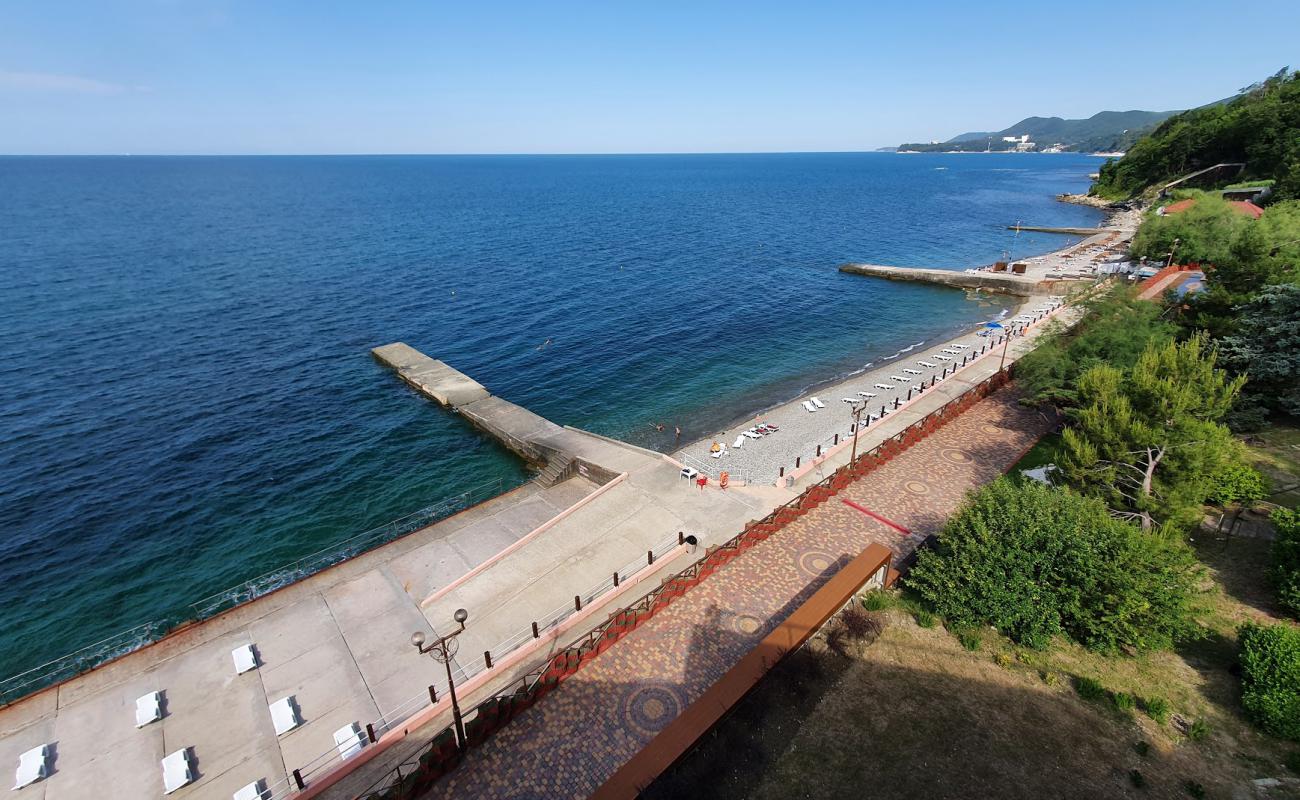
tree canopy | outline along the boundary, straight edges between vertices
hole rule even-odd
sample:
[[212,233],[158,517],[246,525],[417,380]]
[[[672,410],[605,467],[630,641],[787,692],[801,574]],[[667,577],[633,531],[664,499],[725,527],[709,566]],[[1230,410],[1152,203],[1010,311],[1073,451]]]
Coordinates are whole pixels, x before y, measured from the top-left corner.
[[1135,196],[1146,188],[1219,163],[1247,163],[1247,176],[1274,179],[1278,198],[1300,198],[1300,76],[1285,69],[1261,83],[1251,87],[1229,102],[1210,105],[1178,114],[1161,123],[1152,133],[1137,141],[1119,161],[1109,161],[1101,167],[1094,191],[1103,197],[1120,198]]
[[1079,379],[1079,404],[1063,434],[1063,450],[1058,468],[1075,487],[1106,502],[1115,513],[1136,520],[1146,529],[1165,523],[1184,529],[1199,520],[1199,508],[1214,488],[1212,478],[1240,458],[1241,446],[1219,421],[1226,415],[1245,381],[1216,368],[1216,355],[1200,334],[1184,342],[1150,343],[1130,369],[1101,365],[1089,369]]
[[1178,328],[1161,317],[1162,309],[1155,304],[1137,299],[1133,288],[1120,286],[1079,303],[1086,313],[1072,330],[1058,330],[1016,364],[1017,381],[1023,388],[1025,401],[1036,405],[1049,404],[1066,409],[1078,404],[1078,382],[1081,375],[1092,367],[1107,364],[1121,368],[1133,366],[1150,342],[1172,342]]
[[1036,483],[1017,484],[1003,477],[978,492],[944,526],[933,549],[921,551],[906,581],[954,627],[990,624],[1017,642],[1040,649],[1061,633],[1089,648],[1102,651],[1162,649],[1195,632],[1198,567],[1186,544],[1145,535],[1130,523],[1112,517],[1102,503],[1064,489],[1049,488]]

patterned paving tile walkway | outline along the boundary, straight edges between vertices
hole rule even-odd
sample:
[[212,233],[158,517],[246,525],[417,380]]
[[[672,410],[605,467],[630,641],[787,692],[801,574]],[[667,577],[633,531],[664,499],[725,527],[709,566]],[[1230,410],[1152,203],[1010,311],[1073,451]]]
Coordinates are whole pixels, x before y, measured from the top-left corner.
[[[939,527],[961,501],[966,492],[997,477],[1048,428],[1048,420],[1016,405],[1012,390],[1003,390],[979,403],[931,436],[734,560],[623,639],[468,756],[462,766],[435,786],[428,798],[586,798],[829,578],[838,568],[875,541],[903,556]],[[843,497],[911,531],[907,535],[844,503]]]

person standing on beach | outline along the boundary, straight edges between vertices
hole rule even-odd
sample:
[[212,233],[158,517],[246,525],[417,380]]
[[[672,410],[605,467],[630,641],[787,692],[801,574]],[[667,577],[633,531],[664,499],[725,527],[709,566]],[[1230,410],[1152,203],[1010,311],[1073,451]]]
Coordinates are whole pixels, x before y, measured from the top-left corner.
[[681,435],[681,431],[680,426],[675,426],[675,444],[680,442]]

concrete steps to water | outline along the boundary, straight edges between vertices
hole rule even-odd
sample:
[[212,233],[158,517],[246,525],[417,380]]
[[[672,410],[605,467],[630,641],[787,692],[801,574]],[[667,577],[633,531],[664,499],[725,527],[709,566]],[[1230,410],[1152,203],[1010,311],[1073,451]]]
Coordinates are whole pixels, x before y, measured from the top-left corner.
[[554,486],[572,476],[574,461],[572,457],[566,454],[559,454],[548,459],[546,465],[534,479],[539,486],[546,488]]

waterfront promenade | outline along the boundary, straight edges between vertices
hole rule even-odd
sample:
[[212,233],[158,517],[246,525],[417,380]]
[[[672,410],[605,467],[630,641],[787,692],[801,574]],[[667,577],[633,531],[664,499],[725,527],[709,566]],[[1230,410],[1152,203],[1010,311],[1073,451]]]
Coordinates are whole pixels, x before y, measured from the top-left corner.
[[[603,653],[468,757],[427,796],[438,798],[584,798],[590,796],[844,564],[874,542],[889,547],[899,559],[909,554],[959,506],[966,492],[996,478],[1049,428],[1050,420],[1017,404],[1013,389],[1005,389],[982,401],[943,428],[759,544],[753,546]],[[859,509],[867,509],[894,524],[889,526]]]
[[[490,696],[653,586],[698,556],[674,543],[678,531],[694,534],[705,547],[728,539],[849,459],[847,446],[828,453],[788,486],[765,485],[701,490],[680,478],[678,465],[661,455],[568,428],[547,426],[547,441],[582,462],[600,467],[588,478],[579,474],[548,487],[533,483],[195,626],[97,669],[0,710],[0,763],[17,764],[18,755],[42,744],[49,746],[51,775],[12,794],[17,798],[162,798],[161,758],[177,752],[187,753],[195,780],[169,796],[181,798],[228,798],[243,787],[262,782],[276,799],[293,793],[297,769],[313,794],[327,775],[348,774],[323,796],[348,797],[374,783],[449,723],[441,667],[414,652],[408,637],[417,630],[431,637],[450,630],[452,609],[465,606],[471,614],[454,667],[467,686],[461,700],[468,706]],[[867,450],[996,372],[997,359],[978,359],[861,435],[860,451]],[[381,745],[364,745],[342,769],[338,732],[376,726]],[[583,612],[531,643],[527,627],[572,602],[583,597]],[[163,718],[136,729],[135,699],[154,691],[163,692]],[[278,735],[269,706],[288,697],[298,725]],[[231,653],[246,644],[255,647],[259,668],[237,675]],[[1010,344],[1008,360],[1016,359],[1044,329],[1040,324]],[[660,559],[627,581],[628,569],[653,548]],[[517,660],[501,659],[503,644],[525,644]],[[603,584],[616,569],[626,576],[617,593]],[[426,692],[432,684],[442,702],[430,706]],[[487,670],[482,653],[496,652],[496,664]]]
[[[483,651],[496,650],[527,633],[530,623],[565,607],[653,548],[664,557],[650,573],[672,572],[685,566],[689,548],[667,547],[679,531],[689,531],[705,542],[721,541],[783,500],[764,495],[776,489],[703,493],[678,477],[679,468],[658,455],[564,428],[571,451],[616,476],[606,487],[578,475],[547,488],[531,483],[460,514],[173,635],[157,643],[0,710],[0,764],[17,765],[19,754],[41,745],[50,746],[51,775],[12,794],[16,799],[113,798],[132,800],[163,797],[161,758],[183,749],[189,755],[196,780],[169,796],[226,800],[243,787],[262,781],[277,798],[291,793],[295,768],[311,781],[340,763],[336,731],[401,719],[429,705],[427,686],[446,696],[446,681],[440,665],[416,653],[408,641],[415,630],[432,637],[452,628],[451,609],[463,604],[471,614],[455,667],[462,679],[483,672]],[[163,693],[163,718],[136,729],[135,700],[155,690]],[[288,697],[301,724],[278,736],[269,706]],[[237,675],[231,651],[248,644],[255,648],[259,667]],[[420,607],[429,596],[487,564],[492,566],[460,584],[449,600]],[[605,604],[627,602],[610,593],[586,608],[593,625]],[[544,660],[553,640],[543,640],[533,657]],[[507,684],[515,673],[503,668],[494,677]],[[555,633],[577,637],[583,629],[560,629]],[[497,555],[528,537],[508,558]],[[490,694],[497,682],[487,681],[481,691]]]

